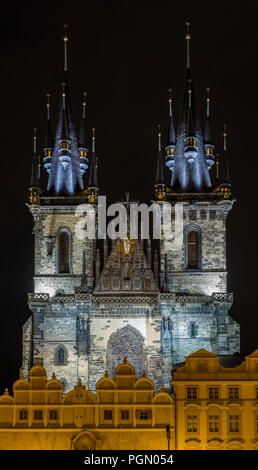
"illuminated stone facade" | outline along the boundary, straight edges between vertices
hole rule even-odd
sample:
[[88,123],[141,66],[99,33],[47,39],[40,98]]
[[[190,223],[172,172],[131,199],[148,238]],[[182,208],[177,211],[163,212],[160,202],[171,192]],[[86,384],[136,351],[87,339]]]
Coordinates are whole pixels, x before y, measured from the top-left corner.
[[173,389],[171,394],[162,389],[155,393],[153,383],[144,373],[136,380],[134,367],[125,360],[117,366],[113,380],[106,372],[96,384],[96,392],[89,391],[81,381],[69,392],[63,394],[62,383],[53,375],[48,381],[45,368],[37,364],[30,370],[28,382],[22,375],[13,385],[13,397],[6,391],[0,398],[0,450],[27,450],[118,450],[122,449],[135,450],[175,449],[180,450],[231,450],[236,449],[251,450],[258,449],[258,350],[244,359],[236,355],[234,367],[223,367],[220,362],[224,359],[202,349],[187,357],[184,364],[173,371]]
[[[216,163],[216,178],[209,173],[215,161],[210,129],[210,97],[207,101],[205,130],[201,131],[191,76],[188,33],[187,79],[176,136],[173,120],[171,98],[169,100],[169,137],[166,147],[162,146],[160,130],[158,134],[158,158],[154,190],[155,202],[162,207],[166,203],[172,210],[172,217],[167,223],[173,228],[175,224],[175,208],[177,204],[183,205],[183,243],[173,251],[163,236],[158,240],[147,239],[122,240],[80,239],[76,228],[81,220],[75,215],[79,205],[88,203],[98,211],[99,189],[95,149],[95,132],[93,128],[91,151],[89,156],[86,130],[85,95],[83,101],[83,108],[80,132],[76,133],[69,88],[67,65],[67,32],[64,38],[65,56],[64,81],[59,115],[54,138],[52,136],[49,101],[47,105],[47,137],[44,152],[44,166],[49,175],[47,186],[39,179],[37,150],[35,140],[28,206],[34,220],[35,260],[34,291],[29,294],[29,306],[32,313],[23,327],[23,356],[21,369],[27,378],[31,367],[39,360],[49,375],[55,370],[66,391],[73,389],[80,378],[91,391],[106,369],[112,377],[118,363],[126,356],[135,366],[137,378],[144,369],[158,390],[163,384],[168,391],[170,384],[170,370],[192,352],[204,348],[216,354],[233,354],[239,351],[240,343],[239,325],[228,315],[234,298],[227,290],[226,245],[226,219],[234,201],[227,172],[226,135],[224,131],[224,151],[220,174]],[[165,176],[165,162],[172,174],[171,183],[167,184]],[[131,202],[128,197],[123,204],[129,212]],[[167,224],[162,218],[163,228]]]

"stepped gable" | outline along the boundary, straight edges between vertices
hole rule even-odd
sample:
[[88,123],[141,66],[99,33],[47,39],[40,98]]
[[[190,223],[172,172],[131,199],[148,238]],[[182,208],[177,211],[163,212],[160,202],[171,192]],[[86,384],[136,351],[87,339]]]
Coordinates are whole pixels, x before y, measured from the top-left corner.
[[104,267],[94,290],[94,294],[113,293],[157,293],[159,290],[154,277],[151,267],[148,262],[142,248],[140,240],[124,240],[118,239],[113,242],[112,249]]

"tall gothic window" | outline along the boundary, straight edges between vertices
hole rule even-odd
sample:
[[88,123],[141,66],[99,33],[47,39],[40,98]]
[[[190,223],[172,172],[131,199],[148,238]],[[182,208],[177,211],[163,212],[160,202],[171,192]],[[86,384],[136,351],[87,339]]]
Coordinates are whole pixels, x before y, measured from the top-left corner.
[[197,232],[195,231],[191,231],[188,235],[188,267],[191,268],[198,268],[198,260],[199,242],[199,237]]
[[65,362],[65,353],[63,348],[59,348],[57,357],[58,363],[59,364],[64,364]]
[[185,237],[184,235],[185,245],[185,269],[197,269],[201,268],[201,231],[199,227],[194,225],[192,226],[188,226],[185,231]]
[[67,232],[63,231],[60,235],[59,240],[59,272],[62,273],[69,273],[69,236]]

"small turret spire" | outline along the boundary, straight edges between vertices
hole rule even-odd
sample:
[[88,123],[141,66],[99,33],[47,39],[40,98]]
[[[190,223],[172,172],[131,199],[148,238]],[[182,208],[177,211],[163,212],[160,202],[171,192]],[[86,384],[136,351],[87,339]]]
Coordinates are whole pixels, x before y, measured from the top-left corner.
[[79,148],[80,162],[80,166],[81,174],[83,175],[88,167],[88,150],[86,142],[86,99],[87,93],[85,92],[83,93],[82,108],[82,114],[80,130],[79,135]]
[[208,171],[210,170],[214,163],[214,146],[212,143],[211,129],[210,120],[210,104],[211,100],[210,95],[210,88],[206,88],[206,115],[204,133],[204,140],[205,154]]
[[223,155],[224,175],[224,179],[226,183],[230,183],[229,169],[227,153],[227,137],[226,124],[224,124],[223,139]]
[[64,34],[63,38],[64,44],[64,68],[65,78],[68,71],[68,56],[67,52],[68,38],[68,26],[66,23],[64,26]]
[[44,157],[43,162],[44,160],[44,166],[48,173],[50,172],[51,165],[51,161],[54,143],[53,145],[53,139],[51,123],[50,116],[50,96],[49,92],[46,96],[46,100],[47,120],[47,127],[45,143],[44,152]]
[[167,145],[165,148],[166,156],[165,158],[166,162],[166,166],[171,170],[169,171],[173,171],[175,157],[176,139],[174,124],[173,120],[172,103],[172,91],[170,88],[168,91],[169,113],[169,117],[168,138]]
[[190,23],[188,22],[186,22],[186,35],[187,51],[187,69],[190,69],[190,37],[191,39],[190,30]]
[[89,178],[88,182],[89,200],[90,203],[94,203],[97,202],[98,188],[97,167],[96,163],[95,148],[95,128],[92,128],[92,146],[91,157],[89,167]]
[[34,128],[33,135],[33,154],[32,163],[31,176],[29,190],[29,199],[31,204],[37,204],[39,200],[40,189],[39,184],[39,168],[40,160],[38,156],[37,155],[37,130],[38,129]]
[[156,169],[155,186],[154,184],[155,192],[155,198],[159,200],[165,199],[164,198],[166,186],[165,182],[164,169],[164,165],[162,153],[161,135],[161,129],[159,124],[158,126],[158,150],[157,165]]
[[216,182],[219,182],[219,166],[220,162],[219,159],[219,155],[217,152],[216,157]]

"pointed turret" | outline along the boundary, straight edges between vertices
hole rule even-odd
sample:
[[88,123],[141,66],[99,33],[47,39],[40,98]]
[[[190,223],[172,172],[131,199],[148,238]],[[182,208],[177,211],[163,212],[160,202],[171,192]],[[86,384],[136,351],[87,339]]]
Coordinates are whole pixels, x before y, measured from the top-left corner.
[[173,171],[175,155],[176,141],[175,131],[173,118],[172,105],[172,91],[173,90],[169,89],[169,120],[168,135],[168,139],[167,144],[165,148],[166,158],[166,164],[171,171]]
[[38,169],[39,162],[39,158],[37,155],[37,141],[36,128],[34,128],[33,141],[33,150],[32,165],[30,182],[29,191],[29,198],[30,204],[37,204],[39,201],[39,197],[41,190],[40,191],[39,178],[39,167]]
[[[223,194],[224,199],[230,199],[232,195],[232,186],[230,181],[229,170],[228,160],[227,153],[227,137],[226,126],[224,123],[223,140],[223,153],[222,158],[219,162],[218,154],[216,161],[216,184],[213,190],[215,192],[219,192]],[[221,169],[219,173],[219,164]]]
[[71,144],[68,125],[67,119],[66,100],[65,83],[63,83],[62,102],[62,124],[59,145],[59,159],[64,169],[65,170],[66,170],[71,160]]
[[204,133],[204,143],[206,159],[208,170],[210,170],[214,163],[214,146],[212,143],[211,129],[210,116],[210,88],[206,88],[206,115]]
[[188,99],[187,120],[186,129],[185,146],[184,151],[185,157],[188,163],[191,164],[193,163],[197,155],[197,139],[195,133],[194,125],[193,122],[192,105],[192,101],[191,97],[192,93],[192,82],[190,78],[188,80]]
[[205,152],[202,133],[196,104],[196,100],[192,81],[190,65],[190,39],[191,37],[189,29],[190,23],[186,23],[187,30],[186,33],[186,83],[179,119],[176,143],[174,165],[170,168],[172,175],[171,185],[173,189],[178,192],[201,192],[206,191],[211,185],[210,179],[205,157]]
[[92,131],[92,146],[91,157],[89,165],[89,169],[88,190],[88,202],[95,204],[97,201],[99,188],[98,187],[97,168],[95,152],[95,128],[93,128]]
[[52,128],[51,124],[50,115],[50,94],[46,94],[47,100],[46,99],[47,118],[47,127],[45,143],[44,152],[44,160],[43,158],[44,163],[44,167],[48,173],[50,172],[52,155],[54,143],[53,142]]
[[80,164],[81,174],[83,175],[88,167],[88,160],[87,158],[88,154],[88,150],[86,142],[86,92],[83,93],[82,114],[81,123],[79,135],[79,146]]
[[155,195],[155,199],[160,200],[164,199],[166,188],[164,173],[164,165],[162,153],[161,137],[161,133],[160,124],[158,127],[158,153],[157,162],[156,173],[154,189]]
[[47,190],[50,195],[61,196],[72,196],[83,190],[83,185],[77,136],[73,114],[68,81],[68,32],[67,25],[65,25],[63,38],[64,46],[64,80],[63,91],[57,126],[55,135]]

